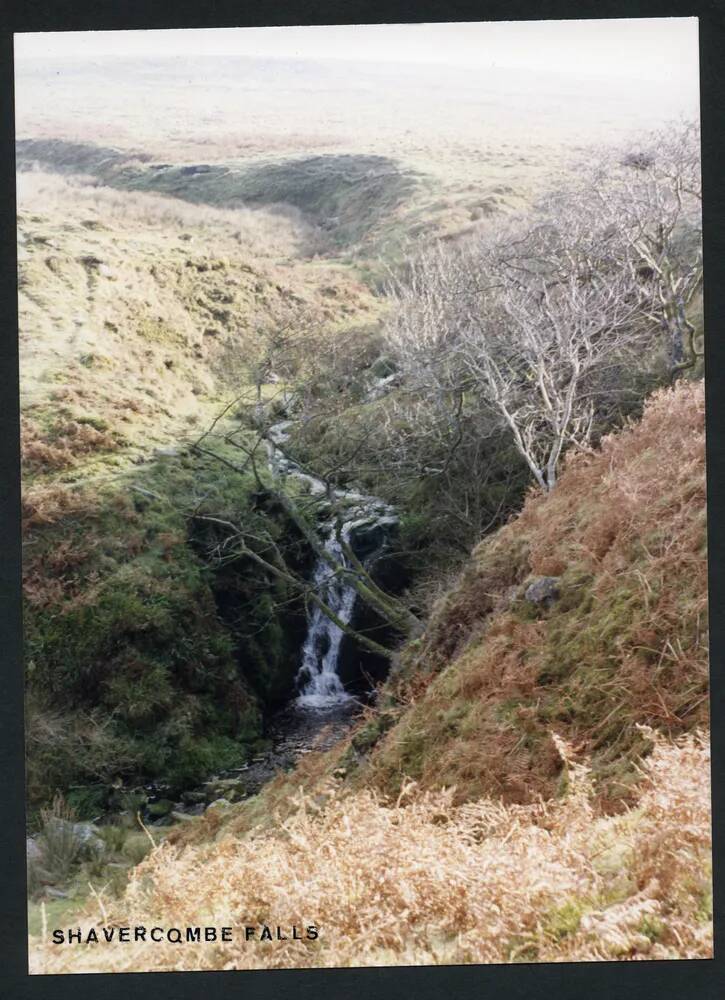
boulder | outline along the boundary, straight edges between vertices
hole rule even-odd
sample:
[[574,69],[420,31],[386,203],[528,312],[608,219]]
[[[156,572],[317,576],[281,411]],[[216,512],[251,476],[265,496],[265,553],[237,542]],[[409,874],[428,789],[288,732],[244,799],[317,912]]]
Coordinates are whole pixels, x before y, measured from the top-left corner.
[[532,604],[546,608],[550,607],[560,597],[559,578],[557,577],[544,576],[535,579],[528,584],[525,591],[525,600]]
[[245,795],[245,787],[243,782],[237,778],[229,778],[227,779],[217,779],[211,782],[207,782],[204,787],[207,801],[212,801],[216,799],[224,798],[232,802],[237,801]]
[[173,810],[170,815],[173,820],[180,822],[187,822],[192,820],[195,818],[195,814],[187,813],[180,811]]
[[71,835],[79,844],[81,848],[81,853],[87,856],[99,855],[105,853],[105,844],[101,837],[99,828],[90,822],[73,822],[57,817],[51,817],[46,826],[51,829],[50,833],[61,833]]

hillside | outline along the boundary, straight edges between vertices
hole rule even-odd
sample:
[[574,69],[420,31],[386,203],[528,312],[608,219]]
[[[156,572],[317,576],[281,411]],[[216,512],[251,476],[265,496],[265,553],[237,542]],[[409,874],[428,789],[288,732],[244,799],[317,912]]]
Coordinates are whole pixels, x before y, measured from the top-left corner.
[[[252,474],[235,472],[241,452],[226,436],[240,429],[238,422],[223,422],[207,442],[231,467],[192,447],[235,396],[241,408],[257,399],[252,380],[275,375],[267,365],[269,331],[295,317],[308,336],[335,337],[349,325],[368,322],[378,309],[366,287],[338,265],[298,262],[296,252],[311,230],[293,217],[249,209],[225,212],[151,195],[119,193],[52,174],[36,173],[20,176],[18,230],[22,427],[25,621],[28,674],[27,725],[30,817],[62,787],[83,816],[95,816],[118,780],[163,775],[173,783],[206,778],[215,766],[243,762],[262,735],[261,710],[267,700],[278,701],[291,684],[304,613],[291,605],[283,623],[269,613],[271,594],[287,593],[249,568],[214,578],[209,569],[203,533],[190,527],[190,515],[233,516],[296,540],[295,532],[280,515],[266,517]],[[246,608],[242,630],[220,616],[219,586],[232,616]],[[258,391],[273,396],[279,387],[267,382]],[[240,655],[247,666],[240,677],[235,661]]]
[[[572,458],[551,495],[531,495],[519,517],[480,544],[455,587],[438,605],[423,637],[407,646],[366,722],[327,755],[308,755],[296,771],[273,782],[258,797],[180,827],[137,870],[125,895],[103,916],[114,921],[193,920],[203,911],[211,923],[249,924],[271,911],[290,924],[320,923],[319,942],[291,942],[269,957],[234,946],[210,948],[181,959],[170,945],[150,953],[142,946],[86,954],[83,970],[193,968],[626,958],[704,957],[710,954],[709,757],[699,734],[707,724],[706,593],[703,384],[685,382],[650,399],[641,422],[607,438],[595,454]],[[32,961],[39,972],[62,971],[63,952],[38,945]],[[558,582],[543,605],[527,587],[544,576]],[[663,448],[671,462],[672,476],[660,475]],[[264,845],[265,868],[259,868],[260,843]]]
[[[638,726],[649,725],[673,735],[707,723],[708,698],[707,588],[703,386],[696,383],[658,392],[648,402],[642,422],[606,438],[592,455],[572,454],[560,483],[550,495],[530,497],[519,517],[477,547],[457,586],[438,603],[421,643],[406,648],[388,690],[392,713],[410,701],[393,730],[378,743],[363,768],[367,780],[393,794],[404,776],[416,779],[422,787],[456,786],[458,801],[493,793],[513,802],[554,795],[560,787],[560,763],[549,733],[557,732],[591,760],[598,794],[604,806],[615,808],[628,799],[636,771],[631,765],[644,745]],[[667,456],[667,473],[662,468],[663,449]]]

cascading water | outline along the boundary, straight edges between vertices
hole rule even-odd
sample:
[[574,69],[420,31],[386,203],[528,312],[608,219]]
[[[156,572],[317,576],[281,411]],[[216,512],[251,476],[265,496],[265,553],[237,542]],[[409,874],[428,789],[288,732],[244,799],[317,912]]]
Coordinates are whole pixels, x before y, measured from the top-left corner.
[[[302,651],[302,662],[298,675],[298,684],[301,690],[297,703],[318,707],[350,698],[346,693],[338,672],[339,655],[344,631],[324,613],[320,607],[314,606],[310,617],[306,639]],[[311,583],[315,591],[340,621],[347,625],[351,620],[357,595],[356,590],[336,573],[324,558],[320,558],[316,566]],[[343,550],[333,531],[325,542],[325,550],[336,563],[347,565]],[[345,540],[349,543],[349,531]]]
[[[342,624],[350,625],[358,593],[343,574],[335,571],[335,566],[347,568],[349,564],[343,545],[353,548],[353,533],[362,526],[388,529],[398,522],[391,507],[380,500],[357,492],[338,489],[330,490],[322,480],[302,471],[299,466],[286,456],[281,446],[287,439],[291,420],[271,426],[266,436],[270,468],[275,474],[295,478],[304,483],[312,495],[328,495],[345,509],[345,519],[338,537],[337,523],[334,517],[323,526],[325,556],[320,556],[314,569],[311,584],[316,594]],[[353,697],[346,692],[339,674],[340,653],[344,632],[316,603],[310,611],[306,638],[302,648],[302,660],[297,677],[299,693],[297,704],[311,708],[322,708],[350,701]]]

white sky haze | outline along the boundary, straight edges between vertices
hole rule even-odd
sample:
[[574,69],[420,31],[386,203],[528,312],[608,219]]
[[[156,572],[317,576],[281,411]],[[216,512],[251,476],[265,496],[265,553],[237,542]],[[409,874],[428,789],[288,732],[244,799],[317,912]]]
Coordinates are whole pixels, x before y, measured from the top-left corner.
[[551,21],[241,28],[38,33],[15,35],[15,53],[19,66],[25,59],[92,58],[111,56],[172,56],[234,55],[317,59],[321,58],[493,68],[547,70],[571,76],[655,80],[692,87],[698,80],[698,23],[696,17]]

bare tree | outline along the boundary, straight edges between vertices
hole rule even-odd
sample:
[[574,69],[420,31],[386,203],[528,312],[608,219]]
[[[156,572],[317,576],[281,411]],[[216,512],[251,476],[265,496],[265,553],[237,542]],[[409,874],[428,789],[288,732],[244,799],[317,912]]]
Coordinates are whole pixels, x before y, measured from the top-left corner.
[[409,264],[408,273],[389,284],[395,307],[387,329],[389,343],[410,382],[432,407],[451,415],[461,394],[479,396],[503,421],[538,484],[548,491],[554,486],[562,453],[570,446],[589,448],[596,415],[608,400],[616,399],[631,372],[655,370],[663,342],[669,345],[671,377],[695,364],[694,329],[686,310],[701,282],[702,264],[699,236],[699,149],[696,129],[689,126],[651,140],[654,149],[603,155],[575,187],[548,196],[527,218],[506,221],[477,239],[452,247],[436,246]]
[[622,269],[629,269],[637,275],[641,306],[645,315],[660,326],[668,338],[672,378],[694,365],[701,353],[695,341],[695,326],[688,317],[688,309],[702,286],[703,274],[699,127],[693,123],[685,123],[645,138],[643,143],[622,153],[603,153],[589,178],[591,189],[600,203],[600,215],[618,235],[617,265]]
[[539,485],[548,491],[555,486],[560,459],[566,446],[588,447],[593,426],[598,376],[626,352],[631,352],[636,342],[636,307],[628,302],[622,279],[596,275],[584,281],[575,275],[551,287],[541,278],[525,290],[509,288],[499,294],[495,322],[480,322],[478,314],[469,316],[461,343],[462,362],[509,427],[517,447]]

